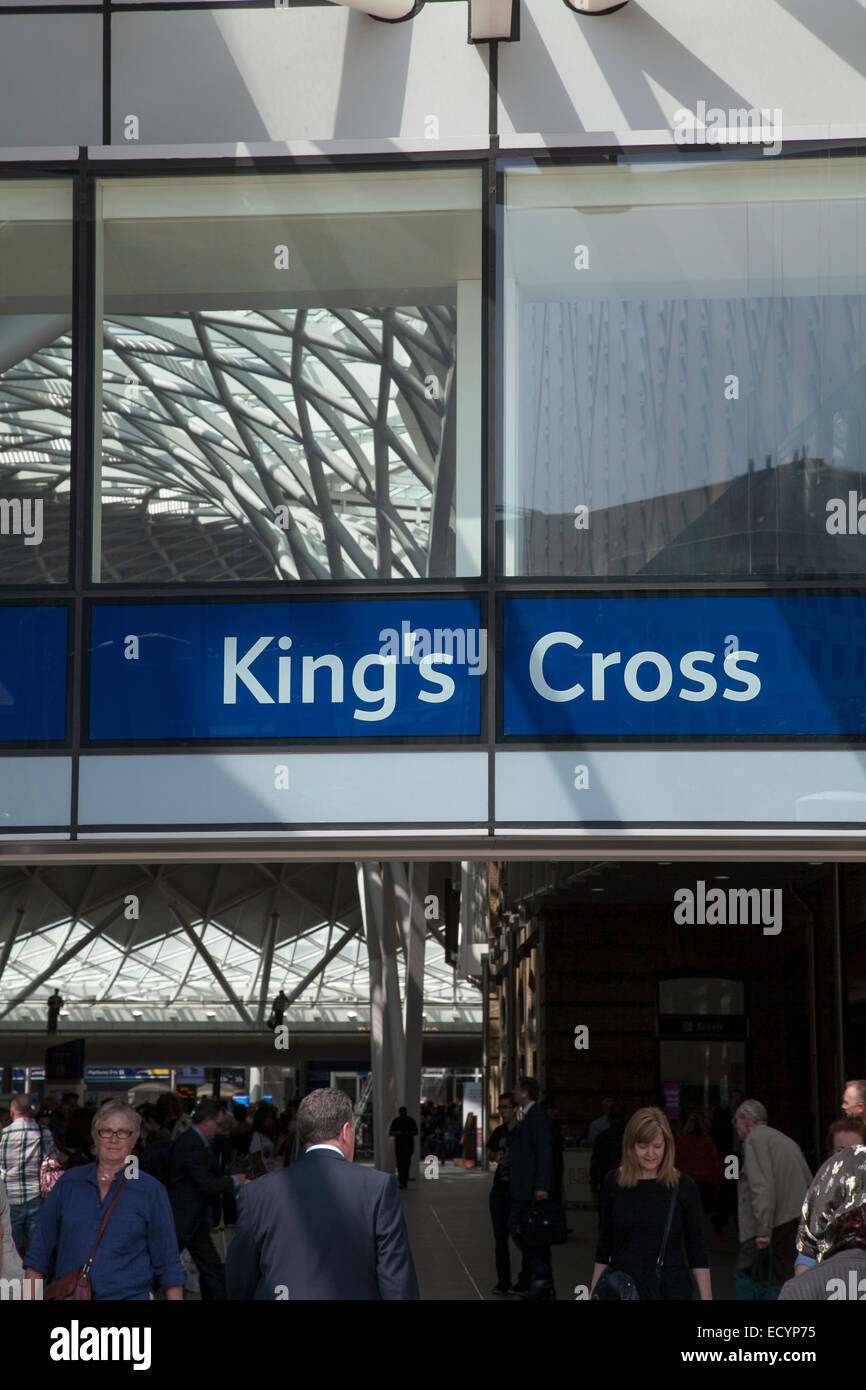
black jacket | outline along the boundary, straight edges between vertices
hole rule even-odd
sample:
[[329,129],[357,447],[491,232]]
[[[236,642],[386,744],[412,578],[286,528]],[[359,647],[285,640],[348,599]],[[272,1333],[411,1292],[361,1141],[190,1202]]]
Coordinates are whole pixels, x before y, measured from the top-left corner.
[[513,1201],[532,1201],[534,1192],[538,1190],[550,1193],[553,1175],[553,1142],[552,1125],[547,1113],[535,1102],[511,1134],[509,1146],[509,1173],[511,1197]]
[[228,1251],[226,1276],[229,1299],[246,1300],[418,1300],[419,1290],[395,1177],[348,1161],[336,1150],[317,1149],[304,1155],[299,1162],[246,1185],[240,1198],[237,1231]]
[[197,1129],[191,1127],[177,1139],[172,1149],[169,1190],[169,1195],[178,1238],[184,1240],[192,1235],[215,1197],[235,1191],[231,1176],[220,1175],[217,1161],[210,1144],[206,1144]]

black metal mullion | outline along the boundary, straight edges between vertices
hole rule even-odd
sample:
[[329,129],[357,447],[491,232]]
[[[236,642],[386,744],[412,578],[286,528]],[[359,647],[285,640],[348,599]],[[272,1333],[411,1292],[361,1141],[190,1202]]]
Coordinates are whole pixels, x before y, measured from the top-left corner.
[[495,829],[496,764],[499,631],[500,606],[497,602],[497,580],[501,559],[497,545],[497,485],[500,443],[497,426],[499,405],[498,376],[499,366],[498,341],[499,274],[498,247],[500,206],[504,203],[504,177],[499,173],[498,98],[498,42],[491,42],[489,49],[489,149],[486,163],[482,218],[482,415],[481,446],[482,460],[480,512],[482,520],[481,551],[481,578],[486,580],[487,599],[486,606],[487,652],[485,725],[488,754],[488,833],[492,845]]
[[70,655],[71,783],[70,838],[77,839],[80,746],[87,733],[83,728],[86,621],[83,594],[91,574],[90,557],[94,531],[92,514],[94,475],[94,399],[96,326],[93,293],[95,265],[95,184],[88,170],[87,150],[82,147],[74,187],[71,389],[70,528],[71,542],[70,565],[73,599],[71,610]]

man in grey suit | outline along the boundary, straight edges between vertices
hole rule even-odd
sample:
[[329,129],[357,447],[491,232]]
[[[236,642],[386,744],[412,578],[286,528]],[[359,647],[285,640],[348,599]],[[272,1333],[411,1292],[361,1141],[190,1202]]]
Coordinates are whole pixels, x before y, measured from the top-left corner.
[[343,1091],[323,1087],[302,1099],[297,1116],[303,1159],[247,1185],[240,1200],[237,1230],[228,1252],[226,1271],[228,1298],[240,1300],[418,1300],[419,1291],[396,1181],[394,1176],[354,1164],[355,1122],[351,1101]]

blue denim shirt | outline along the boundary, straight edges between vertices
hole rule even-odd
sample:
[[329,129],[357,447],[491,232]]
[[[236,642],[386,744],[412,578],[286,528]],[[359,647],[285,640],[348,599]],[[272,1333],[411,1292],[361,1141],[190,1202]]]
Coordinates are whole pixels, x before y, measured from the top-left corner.
[[98,1249],[90,1273],[93,1298],[101,1300],[149,1300],[154,1280],[162,1288],[185,1284],[186,1276],[180,1261],[175,1229],[167,1192],[160,1182],[144,1172],[126,1181],[123,1169],[112,1182],[104,1203],[100,1202],[96,1162],[65,1171],[47,1198],[24,1262],[47,1280],[60,1277],[86,1262],[94,1245],[107,1206],[122,1181],[126,1185],[112,1213]]

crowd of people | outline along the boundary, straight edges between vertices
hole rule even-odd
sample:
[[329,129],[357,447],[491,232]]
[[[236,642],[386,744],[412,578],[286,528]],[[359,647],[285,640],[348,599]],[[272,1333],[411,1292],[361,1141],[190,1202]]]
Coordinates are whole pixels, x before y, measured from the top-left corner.
[[100,1257],[93,1274],[94,1297],[148,1299],[160,1288],[168,1300],[178,1298],[193,1275],[203,1299],[226,1299],[224,1265],[212,1237],[237,1220],[237,1197],[246,1182],[290,1164],[299,1156],[298,1102],[288,1103],[281,1112],[264,1102],[251,1112],[245,1105],[213,1100],[200,1101],[191,1115],[179,1094],[166,1091],[153,1103],[132,1108],[120,1100],[80,1105],[74,1093],[65,1094],[54,1108],[33,1111],[26,1096],[14,1096],[9,1109],[0,1112],[0,1221],[3,1233],[2,1278],[21,1278],[21,1257],[26,1261],[28,1277],[46,1282],[46,1274],[64,1276],[88,1260],[81,1243],[97,1233],[102,1217],[129,1177],[136,1179],[135,1196],[125,1196],[121,1221],[109,1222],[100,1237]]
[[[0,1113],[0,1277],[50,1299],[84,1280],[95,1299],[179,1301],[195,1270],[203,1299],[417,1299],[418,1288],[396,1177],[355,1162],[355,1114],[348,1095],[323,1087],[278,1111],[265,1102],[252,1111],[212,1097],[200,1100],[191,1115],[175,1092],[135,1109],[120,1100],[82,1106],[69,1094],[54,1110],[34,1113],[26,1096],[13,1096],[9,1113]],[[598,1202],[598,1232],[590,1293],[597,1300],[707,1300],[713,1297],[705,1227],[709,1221],[724,1232],[730,1188],[738,1233],[737,1297],[829,1300],[866,1272],[866,1080],[845,1086],[842,1117],[829,1127],[826,1158],[815,1176],[794,1139],[772,1126],[762,1102],[731,1093],[731,1104],[711,1118],[689,1114],[676,1137],[662,1107],[642,1106],[624,1121],[614,1100],[592,1124],[592,1180]],[[497,1278],[494,1295],[555,1298],[550,1246],[568,1238],[562,1199],[562,1141],[554,1104],[542,1101],[537,1080],[524,1075],[499,1101],[500,1123],[486,1142],[495,1169],[489,1197]],[[406,1186],[418,1127],[404,1105],[391,1124],[399,1186]],[[447,1115],[428,1105],[419,1135],[428,1142]],[[234,1238],[221,1257],[213,1237],[234,1225]],[[469,1117],[461,1129],[461,1147],[476,1139]],[[518,1278],[512,1283],[511,1244],[521,1257]]]
[[[815,1177],[802,1151],[791,1137],[770,1125],[765,1105],[734,1090],[709,1119],[699,1112],[690,1113],[676,1136],[662,1107],[646,1105],[628,1117],[612,1098],[605,1098],[601,1113],[583,1136],[591,1144],[590,1183],[599,1205],[599,1231],[591,1293],[597,1299],[691,1299],[712,1297],[705,1233],[705,1217],[720,1236],[733,1216],[738,1242],[736,1297],[746,1299],[833,1298],[833,1282],[823,1261],[845,1254],[843,1275],[866,1260],[866,1080],[848,1081],[840,1104],[845,1117],[830,1125],[825,1142],[825,1160]],[[491,1212],[502,1202],[491,1193]],[[494,1230],[501,1229],[501,1218],[494,1214]]]

